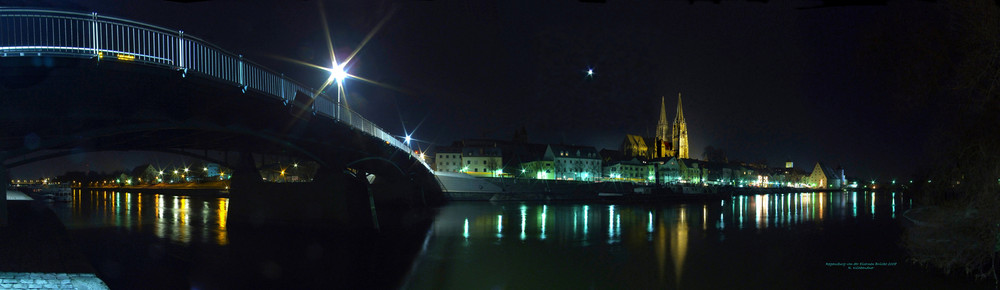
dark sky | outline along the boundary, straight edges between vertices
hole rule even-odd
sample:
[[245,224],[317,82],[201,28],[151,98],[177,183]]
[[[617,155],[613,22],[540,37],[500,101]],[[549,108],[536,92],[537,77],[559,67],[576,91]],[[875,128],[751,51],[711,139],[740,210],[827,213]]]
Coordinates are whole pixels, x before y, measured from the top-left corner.
[[[873,56],[890,56],[870,40],[897,32],[883,20],[897,11],[928,10],[934,4],[916,3],[826,8],[797,9],[822,4],[808,1],[771,1],[765,4],[741,1],[704,2],[672,1],[610,1],[600,4],[565,1],[325,1],[323,5],[338,56],[344,59],[383,18],[390,18],[349,66],[351,73],[386,84],[393,88],[347,80],[350,106],[395,135],[418,128],[412,136],[428,144],[446,145],[464,138],[510,139],[515,129],[525,126],[532,143],[560,142],[616,149],[626,134],[650,135],[655,131],[661,96],[666,97],[668,119],[673,120],[678,93],[682,93],[692,157],[700,157],[705,145],[724,149],[731,160],[765,161],[777,167],[790,157],[798,167],[810,171],[817,160],[844,167],[848,175],[864,178],[904,177],[919,167],[934,120],[918,110],[899,109],[885,81],[886,73],[871,61]],[[31,6],[58,7],[120,17],[185,31],[297,79],[304,84],[318,87],[326,77],[324,72],[281,60],[277,55],[317,64],[329,64],[318,1],[211,1],[188,3],[161,1],[31,1]],[[50,163],[15,169],[14,175],[31,175]],[[119,155],[103,154],[75,158],[105,164],[100,159]],[[587,68],[594,68],[594,78],[585,77]]]

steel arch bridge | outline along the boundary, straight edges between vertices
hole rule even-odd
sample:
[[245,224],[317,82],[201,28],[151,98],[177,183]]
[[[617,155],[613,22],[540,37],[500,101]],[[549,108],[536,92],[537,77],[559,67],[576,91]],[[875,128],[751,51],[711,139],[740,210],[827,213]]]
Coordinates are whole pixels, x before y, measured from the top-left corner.
[[[0,87],[0,108],[0,122],[7,128],[0,131],[0,174],[6,187],[9,159],[47,149],[65,149],[82,144],[102,144],[115,143],[94,150],[167,149],[179,148],[228,150],[237,142],[244,151],[292,152],[329,166],[334,175],[348,171],[362,181],[367,175],[385,173],[401,176],[392,182],[414,182],[420,192],[440,190],[429,167],[420,155],[394,136],[346,106],[342,99],[318,92],[267,68],[182,31],[104,15],[52,10],[0,8]],[[227,112],[217,116],[189,108],[191,102],[207,102],[217,108],[232,101],[253,109],[261,115],[278,120],[270,124],[243,112]],[[41,146],[22,145],[17,138],[33,130],[46,130],[50,127],[73,127],[77,129],[55,129]],[[25,117],[35,113],[43,115],[50,106],[59,106],[57,112],[95,112],[79,115],[99,121],[68,120],[59,116]],[[122,92],[112,92],[91,83],[103,78],[138,84],[118,84]],[[191,136],[200,130],[220,132],[227,137],[195,142]],[[72,94],[101,95],[103,105],[57,95]],[[241,186],[252,192],[260,180],[242,179],[246,183]],[[353,182],[338,177],[326,187]],[[155,138],[186,141],[169,143],[147,141]],[[206,101],[192,94],[212,95],[212,100]],[[243,157],[243,173],[252,171]],[[138,78],[151,76],[155,81],[141,82]],[[130,108],[107,108],[107,103]],[[249,144],[270,143],[268,147]],[[7,221],[4,213],[0,222]]]

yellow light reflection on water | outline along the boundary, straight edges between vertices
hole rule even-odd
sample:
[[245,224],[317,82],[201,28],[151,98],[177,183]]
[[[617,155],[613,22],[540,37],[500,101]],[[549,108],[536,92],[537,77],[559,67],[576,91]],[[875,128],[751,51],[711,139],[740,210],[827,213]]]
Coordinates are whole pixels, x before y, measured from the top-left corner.
[[228,207],[228,198],[220,198],[218,202],[218,228],[218,234],[216,240],[217,244],[222,245],[227,245],[228,243],[227,225]]
[[675,226],[675,231],[671,241],[671,254],[674,264],[676,284],[679,287],[681,281],[683,266],[687,250],[688,240],[688,231],[687,212],[686,207],[682,206],[680,210],[679,218]]
[[873,220],[875,217],[875,192],[872,192],[871,195],[871,214]]
[[185,243],[190,243],[190,234],[191,226],[189,222],[190,220],[190,213],[188,204],[189,200],[186,198],[175,197],[174,203],[179,205],[174,210],[174,216],[176,217],[173,224],[173,229],[176,234],[175,240]]
[[162,195],[155,195],[156,203],[156,219],[154,223],[154,231],[158,237],[166,237],[166,230],[164,226],[163,216],[165,211],[164,204],[164,199]]
[[703,230],[707,230],[707,204],[703,205],[702,214],[703,212],[703,219],[702,223],[703,227]]
[[818,206],[819,212],[819,219],[821,222],[824,218],[825,198],[825,193],[820,191],[819,196],[819,202]]
[[655,242],[655,246],[654,250],[656,255],[656,259],[659,267],[659,277],[662,282],[665,278],[666,267],[667,245],[667,230],[663,220],[662,219],[657,221],[657,226]]
[[137,228],[141,229],[142,227],[143,216],[142,213],[142,196],[140,192],[138,195],[137,193],[137,201],[136,205],[137,211]]
[[154,195],[155,203],[155,212],[154,212],[157,219],[161,219],[163,216],[162,217],[163,202],[163,198],[160,194],[156,194]]

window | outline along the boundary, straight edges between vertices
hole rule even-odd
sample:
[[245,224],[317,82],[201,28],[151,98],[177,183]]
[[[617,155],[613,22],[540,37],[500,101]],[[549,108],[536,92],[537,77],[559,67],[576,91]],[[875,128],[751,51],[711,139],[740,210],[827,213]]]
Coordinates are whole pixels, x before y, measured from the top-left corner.
[[467,165],[470,165],[471,163],[471,161],[467,160]]
[[486,163],[486,162],[484,159],[483,162],[484,166]]

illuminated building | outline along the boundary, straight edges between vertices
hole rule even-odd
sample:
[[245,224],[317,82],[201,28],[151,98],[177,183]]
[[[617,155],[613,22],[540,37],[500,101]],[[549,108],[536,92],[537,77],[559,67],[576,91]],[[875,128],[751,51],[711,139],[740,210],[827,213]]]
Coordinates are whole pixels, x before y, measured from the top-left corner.
[[663,140],[670,140],[667,135],[671,134],[671,129],[667,120],[665,108],[665,98],[661,96],[661,109],[658,124],[657,122],[656,136],[655,134],[656,139]]
[[[681,97],[679,92],[678,97],[677,112],[673,123],[672,134],[672,148],[675,148],[676,152],[673,156],[683,159],[689,158],[688,137],[686,122],[683,116]],[[665,118],[665,113],[663,108],[661,106],[661,118]]]
[[555,179],[572,180],[592,180],[598,177],[601,173],[601,158],[594,147],[590,146],[550,145],[546,149],[543,160],[552,160],[555,174]]
[[613,180],[629,181],[634,182],[650,182],[655,173],[654,172],[654,165],[646,163],[635,158],[628,160],[618,161],[607,164],[603,167],[603,177]]
[[491,176],[496,174],[497,171],[503,168],[501,149],[497,147],[462,147],[462,157],[461,159],[462,171],[468,173],[486,173]]
[[[801,170],[797,169],[793,167],[785,167],[786,168],[778,168],[774,169],[771,173],[771,180],[781,185],[779,186],[796,187],[803,187],[804,184],[809,184],[805,180],[809,175],[805,172]],[[786,166],[790,161],[786,162]]]
[[555,166],[552,159],[545,159],[545,151],[550,146],[543,144],[522,143],[517,146],[512,146],[511,159],[508,163],[516,163],[520,164],[514,168],[519,177],[539,179],[555,179]]
[[704,183],[715,185],[733,185],[737,181],[735,172],[739,170],[725,163],[715,162],[702,162],[702,174]]
[[435,154],[435,162],[433,163],[436,171],[449,172],[460,172],[463,166],[462,161],[462,150],[454,147],[440,147]]
[[833,189],[841,188],[846,183],[846,179],[844,175],[843,169],[833,170],[819,162],[817,162],[811,174],[803,179],[806,181],[804,182],[815,188],[835,188]]
[[627,134],[619,149],[625,157],[632,157],[651,160],[670,157],[689,158],[688,138],[686,122],[684,119],[679,93],[677,112],[672,127],[667,120],[665,105],[665,98],[661,97],[661,107],[659,119],[657,123],[656,132],[655,136],[644,137],[637,135]]
[[661,164],[659,171],[661,183],[700,183],[704,181],[706,172],[702,161],[690,159],[672,158]]
[[208,178],[217,177],[221,175],[220,165],[216,163],[205,163],[203,166],[204,175]]
[[628,134],[625,139],[622,143],[620,150],[624,156],[633,157],[640,157],[645,159],[649,159],[649,152],[648,147],[644,138],[640,136]]
[[556,178],[554,173],[555,169],[554,165],[554,161],[550,160],[537,160],[535,161],[525,162],[521,163],[521,167],[525,172],[524,177],[530,178],[541,179],[546,179],[551,180]]

